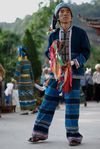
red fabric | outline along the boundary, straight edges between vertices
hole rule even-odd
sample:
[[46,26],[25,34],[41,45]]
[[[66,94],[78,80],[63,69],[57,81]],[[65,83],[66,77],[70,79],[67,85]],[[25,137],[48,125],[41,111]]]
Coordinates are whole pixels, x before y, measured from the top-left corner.
[[67,67],[67,71],[66,69],[67,73],[67,77],[62,89],[64,93],[69,93],[72,89],[72,78],[71,67]]
[[49,50],[50,50],[50,56],[51,62],[50,67],[52,72],[54,73],[55,79],[59,79],[61,75],[61,68],[60,64],[57,59],[56,50],[58,50],[54,48],[57,48],[57,41],[55,40],[51,46]]
[[[49,50],[50,50],[50,56],[51,62],[50,67],[52,72],[54,73],[55,79],[59,79],[57,80],[61,81],[61,75],[62,67],[58,61],[57,62],[56,53],[55,45],[57,48],[57,41],[55,40],[51,46]],[[72,75],[70,63],[68,65],[66,62],[66,66],[63,67],[64,75],[65,75],[63,79],[64,83],[62,89],[64,93],[69,93],[71,91],[72,87]]]
[[50,48],[49,51],[50,49],[50,56],[51,62],[50,67],[53,72],[54,66],[54,65],[56,62],[56,56],[54,46],[53,44],[55,43],[53,43]]

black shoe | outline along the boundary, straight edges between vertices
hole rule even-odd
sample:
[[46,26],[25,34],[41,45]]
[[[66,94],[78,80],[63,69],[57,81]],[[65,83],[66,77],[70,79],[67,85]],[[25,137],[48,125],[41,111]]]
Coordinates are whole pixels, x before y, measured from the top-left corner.
[[19,115],[28,115],[30,113],[26,112],[24,112]]
[[31,139],[30,137],[28,141],[32,143],[36,143],[37,142],[46,140],[48,137],[38,136],[39,135],[35,135],[31,137]]
[[69,143],[70,146],[77,146],[81,144],[81,142],[73,139],[73,141],[72,139]]
[[76,146],[81,144],[83,137],[80,133],[74,133],[76,134],[71,133],[67,133],[67,136],[69,143],[70,146]]
[[86,101],[84,104],[85,108],[87,105]]

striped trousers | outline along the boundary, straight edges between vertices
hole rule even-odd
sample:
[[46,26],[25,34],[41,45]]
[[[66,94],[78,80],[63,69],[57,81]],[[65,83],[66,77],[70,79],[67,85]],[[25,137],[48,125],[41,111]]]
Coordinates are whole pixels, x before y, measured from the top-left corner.
[[[57,81],[53,79],[52,78],[49,82],[47,89],[46,89],[44,98],[39,110],[33,129],[33,134],[36,133],[41,133],[45,135],[48,135],[49,131],[49,128],[51,124],[55,111],[56,108],[59,103],[59,91],[55,88],[57,88]],[[73,79],[72,82],[72,91],[63,95],[64,97],[66,109],[65,114],[65,122],[66,134],[71,133],[78,133],[79,129],[78,122],[79,116],[80,98],[80,80],[78,79]]]

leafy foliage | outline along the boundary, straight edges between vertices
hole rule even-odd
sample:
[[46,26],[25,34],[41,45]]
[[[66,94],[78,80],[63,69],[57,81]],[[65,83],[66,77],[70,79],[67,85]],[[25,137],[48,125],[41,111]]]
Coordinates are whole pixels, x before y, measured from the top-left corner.
[[16,47],[19,42],[19,37],[13,33],[12,33],[8,31],[2,31],[0,28],[0,62],[4,67],[6,71],[6,81],[10,80],[13,75],[14,70],[16,62],[16,53],[15,55],[16,51]]
[[37,49],[37,47],[34,41],[30,32],[28,31],[30,30],[26,30],[25,35],[23,39],[23,43],[28,49],[28,58],[31,62],[34,75],[34,80],[37,80],[39,77],[41,73],[41,61],[39,59],[39,53]]
[[95,65],[98,63],[100,63],[100,46],[94,46],[96,47],[92,46],[91,49],[91,53],[90,58],[86,64],[86,67],[91,68],[92,68],[93,72],[94,71]]

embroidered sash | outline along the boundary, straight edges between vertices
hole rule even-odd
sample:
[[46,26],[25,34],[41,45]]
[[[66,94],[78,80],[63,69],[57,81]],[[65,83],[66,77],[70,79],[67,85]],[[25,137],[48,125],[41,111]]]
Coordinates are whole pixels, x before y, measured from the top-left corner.
[[[54,74],[54,77],[57,81],[58,79],[58,88],[59,90],[63,90],[63,92],[70,92],[72,88],[72,79],[71,66],[70,62],[71,58],[71,48],[70,43],[71,35],[70,37],[71,33],[71,30],[70,30],[64,35],[64,37],[65,35],[64,40],[61,40],[61,35],[59,35],[59,38],[60,40],[55,40],[52,44],[50,48],[50,52],[51,66],[50,64],[51,70]],[[61,30],[60,33],[58,34],[61,34]]]

